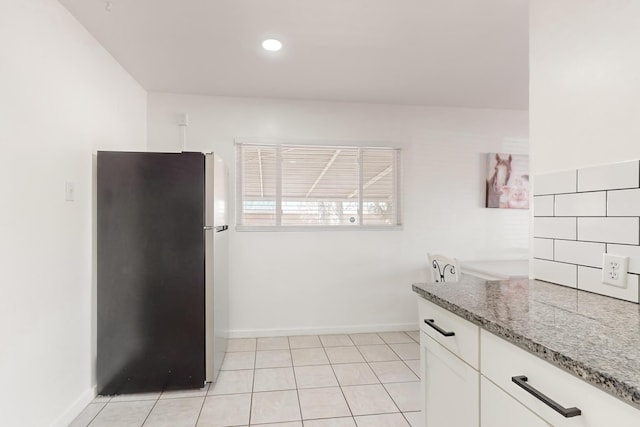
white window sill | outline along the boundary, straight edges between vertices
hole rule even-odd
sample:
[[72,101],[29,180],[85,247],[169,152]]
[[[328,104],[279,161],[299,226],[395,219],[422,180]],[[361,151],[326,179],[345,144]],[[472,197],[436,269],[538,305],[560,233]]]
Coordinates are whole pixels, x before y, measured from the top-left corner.
[[235,231],[246,232],[244,231],[257,232],[310,232],[321,231],[325,232],[330,231],[399,231],[403,230],[403,225],[375,226],[360,226],[356,225],[334,226],[327,226],[323,225],[319,226],[253,226],[235,225]]

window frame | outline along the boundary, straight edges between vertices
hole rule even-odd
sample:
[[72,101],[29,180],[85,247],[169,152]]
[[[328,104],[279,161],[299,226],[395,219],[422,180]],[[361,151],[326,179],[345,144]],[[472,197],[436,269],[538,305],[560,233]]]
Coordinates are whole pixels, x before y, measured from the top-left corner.
[[[391,231],[403,229],[403,157],[401,148],[387,145],[368,145],[372,143],[355,144],[351,141],[348,145],[337,142],[311,142],[272,140],[235,140],[236,169],[235,208],[235,231],[349,231]],[[358,220],[356,224],[338,225],[282,225],[282,151],[283,147],[334,149],[346,150],[351,149],[358,149]],[[276,225],[247,225],[242,222],[244,212],[243,205],[244,201],[243,188],[243,161],[242,146],[267,147],[276,149],[276,192],[275,199]],[[384,225],[370,225],[362,223],[364,218],[363,207],[364,203],[363,198],[363,150],[388,150],[394,152],[393,188],[396,220],[394,224]]]

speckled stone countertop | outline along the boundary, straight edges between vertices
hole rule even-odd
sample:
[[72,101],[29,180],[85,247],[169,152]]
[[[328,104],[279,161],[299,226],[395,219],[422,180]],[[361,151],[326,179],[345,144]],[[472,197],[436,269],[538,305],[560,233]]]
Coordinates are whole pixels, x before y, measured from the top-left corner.
[[422,283],[413,285],[413,290],[424,298],[470,321],[520,347],[640,409],[640,305],[536,280],[522,279],[499,281],[488,281],[464,274],[459,283]]

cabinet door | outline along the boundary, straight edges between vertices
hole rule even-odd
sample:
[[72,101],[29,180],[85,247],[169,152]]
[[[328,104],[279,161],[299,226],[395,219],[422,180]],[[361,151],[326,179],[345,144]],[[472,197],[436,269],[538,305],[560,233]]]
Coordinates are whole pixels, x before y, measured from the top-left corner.
[[479,374],[476,370],[431,338],[425,334],[421,334],[421,352],[424,375],[422,380],[425,394],[425,427],[470,427],[479,426]]
[[549,425],[531,411],[500,389],[485,377],[481,377],[481,426],[484,427],[548,427]]

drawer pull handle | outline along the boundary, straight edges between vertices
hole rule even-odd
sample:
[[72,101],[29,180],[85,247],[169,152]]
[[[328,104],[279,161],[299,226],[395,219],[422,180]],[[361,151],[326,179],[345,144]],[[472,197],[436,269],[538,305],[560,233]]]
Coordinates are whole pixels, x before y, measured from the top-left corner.
[[436,325],[434,319],[425,319],[424,322],[425,323],[437,331],[444,336],[447,337],[455,336],[455,332],[451,332],[443,330],[443,329]]
[[516,376],[512,377],[512,381],[517,385],[557,412],[562,415],[566,418],[573,417],[581,415],[581,410],[575,407],[570,408],[566,408],[562,406],[527,383],[528,379],[526,376],[522,375],[523,376]]

